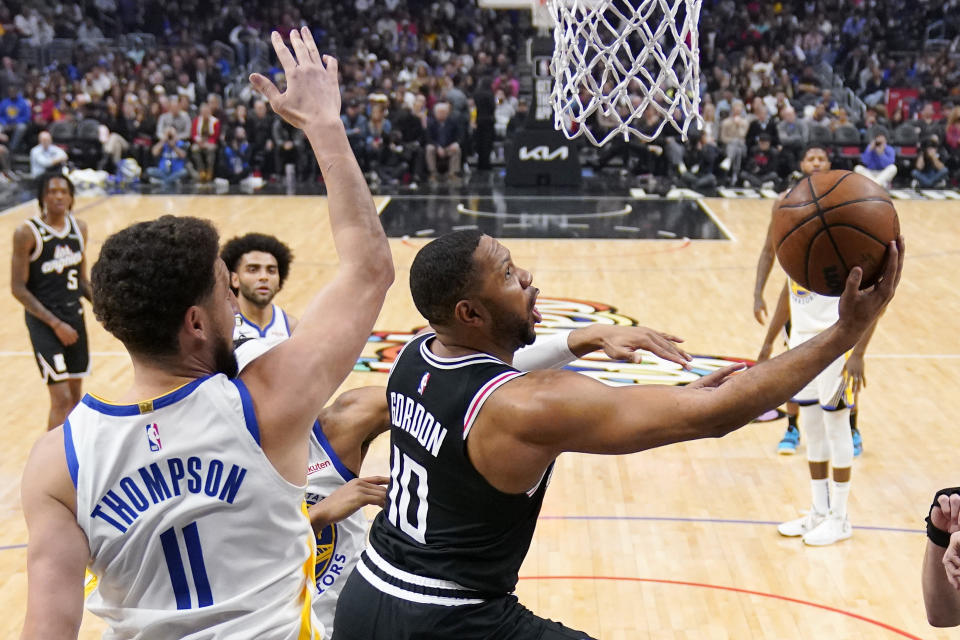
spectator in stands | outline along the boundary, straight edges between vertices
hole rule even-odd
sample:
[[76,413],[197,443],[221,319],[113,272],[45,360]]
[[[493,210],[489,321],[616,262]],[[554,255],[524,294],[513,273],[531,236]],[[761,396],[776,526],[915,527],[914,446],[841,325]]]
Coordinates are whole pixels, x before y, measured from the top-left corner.
[[305,176],[306,172],[300,164],[301,152],[304,148],[304,137],[301,131],[289,124],[281,118],[273,118],[272,136],[276,158],[275,162],[278,174],[282,169],[285,180],[289,184]]
[[251,165],[252,151],[246,136],[246,130],[241,126],[234,129],[228,143],[224,148],[224,177],[232,184],[238,184],[251,174]]
[[365,154],[365,146],[367,127],[367,117],[362,113],[359,102],[355,99],[350,99],[347,103],[345,113],[340,116],[346,131],[347,138],[361,168],[366,172],[367,164]]
[[835,132],[838,128],[846,126],[854,126],[854,123],[850,120],[848,112],[845,108],[838,108],[837,111],[836,116],[830,124],[831,131]]
[[780,188],[780,178],[778,171],[782,163],[776,148],[772,146],[772,141],[770,135],[762,132],[757,138],[757,142],[749,153],[742,174],[744,187],[771,189],[778,192]]
[[861,154],[861,164],[854,166],[854,171],[870,178],[885,188],[889,189],[893,179],[896,175],[897,169],[895,162],[895,150],[887,144],[886,135],[878,134]]
[[770,117],[768,110],[763,101],[758,99],[755,103],[753,112],[755,117],[749,124],[745,138],[745,142],[748,149],[752,149],[757,143],[761,134],[767,134],[773,146],[780,147],[778,124],[775,119]]
[[187,173],[186,162],[188,146],[186,142],[180,138],[174,126],[169,126],[163,133],[162,137],[152,148],[152,154],[157,160],[157,166],[146,169],[152,183],[161,184],[166,187],[178,184]]
[[742,162],[747,150],[745,141],[749,126],[749,122],[744,112],[743,100],[735,99],[732,103],[730,115],[721,122],[720,131],[720,142],[724,146],[726,158],[720,165],[729,172],[731,185],[737,185]]
[[943,133],[943,128],[932,103],[928,102],[922,107],[916,122],[920,139],[927,139],[933,136],[941,136]]
[[796,110],[791,106],[785,106],[781,111],[780,115],[781,119],[777,127],[780,144],[785,155],[784,161],[794,166],[801,150],[805,147],[808,134],[806,123],[797,119]]
[[434,107],[434,116],[429,120],[426,132],[426,162],[428,177],[431,181],[436,181],[438,173],[438,163],[442,160],[447,160],[447,175],[451,178],[456,178],[460,172],[461,157],[460,130],[457,123],[450,116],[450,104],[445,102],[438,102]]
[[213,179],[216,166],[216,161],[221,129],[221,122],[212,115],[209,104],[205,103],[201,105],[199,114],[192,122],[190,141],[191,156],[200,182],[208,182]]
[[814,104],[820,100],[822,92],[821,83],[817,77],[814,68],[808,65],[804,69],[802,75],[796,84],[796,100],[799,104],[804,106]]
[[176,95],[186,97],[189,103],[192,104],[196,102],[197,97],[195,84],[190,79],[189,75],[185,72],[181,72],[178,77],[176,88]]
[[10,143],[9,148],[12,153],[16,153],[20,148],[24,136],[27,132],[31,118],[31,106],[23,97],[18,86],[14,85],[8,85],[8,96],[0,102],[0,124],[2,131],[10,137]]
[[861,74],[862,88],[859,94],[867,106],[875,106],[883,101],[888,85],[882,70],[878,64],[871,63],[869,70],[869,75],[865,77]]
[[[491,163],[497,124],[496,117],[497,104],[489,79],[484,78],[474,93],[474,99],[476,117],[474,134],[475,146],[478,158],[477,169],[481,171],[489,171],[492,167]],[[506,123],[510,121],[508,117],[503,123],[503,132],[505,136]]]
[[921,151],[917,155],[912,173],[913,179],[911,187],[932,188],[946,187],[946,181],[949,171],[942,159],[947,156],[941,148],[938,136],[934,134],[924,139]]
[[195,88],[195,100],[212,92],[219,92],[223,82],[221,74],[215,65],[209,66],[206,58],[202,56],[198,56],[194,62],[193,84]]
[[175,95],[173,96],[168,105],[168,110],[160,115],[157,120],[157,124],[155,138],[163,140],[167,135],[168,129],[173,128],[178,140],[188,140],[191,136],[191,127],[192,123],[190,117],[181,110],[181,106]]
[[511,137],[517,132],[525,127],[529,116],[529,103],[526,98],[519,98],[517,105],[517,109],[515,113],[508,123],[506,133],[507,137]]
[[378,102],[371,105],[370,117],[366,124],[364,147],[364,156],[367,160],[367,169],[373,182],[380,182],[382,177],[379,171],[381,165],[390,151],[390,138],[392,130],[392,123],[386,116],[386,107],[384,103]]
[[253,114],[248,117],[248,122],[245,128],[248,137],[252,155],[251,163],[253,171],[258,171],[265,177],[275,174],[273,128],[273,115],[263,100],[258,100],[254,103]]
[[867,109],[864,114],[864,118],[861,124],[858,128],[863,139],[872,140],[880,133],[888,135],[887,127],[885,123],[886,119],[881,117],[880,112],[881,107]]
[[48,172],[61,172],[68,161],[68,155],[64,150],[53,144],[53,139],[50,133],[46,131],[41,131],[38,137],[38,144],[30,150],[31,177],[38,178]]
[[946,162],[949,168],[955,172],[960,170],[960,105],[952,109],[948,115],[945,130],[945,135],[944,139],[948,155]]

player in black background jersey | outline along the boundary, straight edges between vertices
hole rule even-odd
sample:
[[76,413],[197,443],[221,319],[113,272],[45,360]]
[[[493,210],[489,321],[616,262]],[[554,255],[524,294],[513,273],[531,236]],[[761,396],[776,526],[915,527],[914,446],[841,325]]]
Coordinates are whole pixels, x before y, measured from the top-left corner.
[[860,292],[861,269],[855,268],[848,277],[837,324],[800,347],[733,376],[739,365],[722,369],[685,387],[643,386],[612,387],[570,371],[518,372],[512,365],[515,350],[535,340],[534,325],[539,319],[531,274],[513,264],[509,251],[491,237],[467,230],[443,236],[422,248],[411,266],[410,279],[413,301],[437,333],[412,340],[397,358],[386,387],[391,414],[391,476],[386,507],[373,524],[368,547],[340,596],[333,640],[440,639],[582,639],[588,636],[532,614],[512,595],[521,563],[527,551],[555,458],[565,451],[606,454],[625,454],[691,439],[723,436],[790,398],[832,361],[852,347],[894,295],[903,265],[903,238],[890,245],[881,283]]
[[13,296],[24,306],[27,327],[41,373],[48,386],[51,404],[47,424],[48,430],[62,424],[67,414],[80,400],[82,393],[82,378],[89,373],[89,356],[81,296],[92,301],[86,267],[85,248],[87,241],[87,224],[71,215],[74,199],[74,186],[64,175],[48,174],[40,180],[37,197],[41,213],[18,226],[14,233],[11,273],[11,288]]

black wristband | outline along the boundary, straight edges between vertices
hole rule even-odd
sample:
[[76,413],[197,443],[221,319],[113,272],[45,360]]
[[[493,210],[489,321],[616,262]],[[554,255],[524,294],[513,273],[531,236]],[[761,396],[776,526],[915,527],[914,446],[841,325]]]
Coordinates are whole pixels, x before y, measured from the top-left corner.
[[938,499],[941,495],[945,495],[960,494],[960,487],[952,487],[939,490],[935,495],[925,521],[927,526],[926,531],[928,539],[934,544],[945,549],[949,546],[950,534],[933,525],[930,516],[934,508],[939,506]]

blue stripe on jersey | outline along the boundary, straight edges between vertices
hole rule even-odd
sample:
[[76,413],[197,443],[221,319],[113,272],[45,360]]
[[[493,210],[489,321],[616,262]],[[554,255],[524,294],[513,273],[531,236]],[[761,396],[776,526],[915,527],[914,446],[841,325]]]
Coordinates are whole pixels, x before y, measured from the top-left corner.
[[241,398],[242,407],[247,429],[259,446],[260,444],[260,437],[259,428],[254,408],[251,397],[247,388],[241,379],[235,378],[230,381],[236,386]]
[[196,522],[195,521],[183,528],[183,534],[198,599],[198,608],[206,607],[213,604],[212,594],[206,571]]
[[[140,404],[114,404],[100,400],[88,394],[82,398],[81,402],[92,409],[104,414],[112,416],[132,416],[141,414]],[[211,374],[195,380],[153,400],[148,402],[152,405],[152,411],[171,405],[188,396],[201,384],[215,374]]]
[[[266,337],[267,332],[273,325],[276,320],[277,312],[279,309],[274,304],[272,308],[273,312],[270,322],[262,329],[255,323],[239,312],[239,314],[243,321],[258,331],[261,338]],[[289,325],[287,328],[287,333],[289,336]]]
[[288,318],[285,312],[277,307],[274,308],[279,311],[283,316],[287,336],[291,335],[290,331],[289,322]]
[[178,610],[191,609],[191,598],[177,539],[175,531],[172,527],[160,533],[160,540],[168,568]]
[[356,478],[355,474],[346,467],[339,458],[335,451],[330,444],[322,430],[319,421],[314,421],[313,432],[319,443],[331,461],[334,467],[347,482]]
[[72,428],[68,419],[64,423],[63,427],[64,447],[66,460],[70,476],[75,488],[77,487],[78,481],[78,468],[79,466],[72,434]]

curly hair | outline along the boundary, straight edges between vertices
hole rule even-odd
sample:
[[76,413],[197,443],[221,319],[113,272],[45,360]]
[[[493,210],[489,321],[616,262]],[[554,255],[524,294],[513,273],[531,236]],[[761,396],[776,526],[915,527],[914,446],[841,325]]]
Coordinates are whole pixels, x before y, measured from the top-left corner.
[[484,233],[476,230],[464,230],[450,233],[439,237],[421,248],[415,257],[410,269],[410,288],[414,303],[419,312],[431,323],[444,324],[452,320],[455,305],[468,294],[476,281],[473,256]]
[[293,255],[289,247],[274,236],[260,233],[249,233],[243,236],[235,237],[225,243],[221,251],[220,255],[229,270],[235,273],[239,267],[241,259],[245,254],[255,251],[267,253],[273,256],[277,260],[279,280],[279,288],[281,289],[288,275]]
[[72,201],[75,197],[75,186],[68,177],[60,173],[52,172],[48,172],[42,176],[38,182],[37,195],[38,205],[42,212],[44,208],[43,200],[46,195],[50,181],[54,179],[61,179],[66,181]]
[[215,264],[218,258],[219,235],[210,221],[195,218],[166,215],[155,220],[132,225],[108,237],[91,272],[94,314],[107,330],[122,342],[130,352],[152,356],[174,354],[179,350],[178,333],[187,309],[199,303],[212,292],[216,281]]

